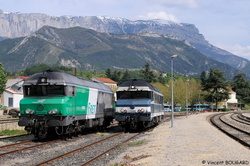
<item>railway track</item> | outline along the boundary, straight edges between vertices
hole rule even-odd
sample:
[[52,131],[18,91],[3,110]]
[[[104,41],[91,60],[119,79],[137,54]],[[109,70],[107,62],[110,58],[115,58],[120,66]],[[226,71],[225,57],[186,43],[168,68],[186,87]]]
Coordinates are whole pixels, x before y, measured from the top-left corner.
[[0,142],[6,140],[19,139],[22,137],[26,137],[29,136],[34,137],[30,134],[23,134],[21,135],[7,136],[0,137]]
[[[23,141],[16,144],[9,144],[5,146],[0,147],[0,163],[4,165],[13,165],[17,166],[22,165],[92,165],[92,164],[96,165],[96,163],[103,164],[108,163],[111,157],[116,156],[116,149],[122,146],[124,143],[129,141],[142,133],[124,133],[122,129],[118,126],[114,126],[105,133],[100,133],[92,132],[82,135],[78,137],[74,137],[66,141],[58,140],[58,142],[49,142]],[[166,118],[162,121],[167,121],[171,119]]]
[[210,120],[214,126],[215,126],[223,132],[245,146],[249,148],[250,148],[250,122],[244,119],[242,115],[243,114],[235,113],[218,113],[220,114],[213,115],[210,119]]
[[18,122],[20,120],[18,119],[1,119],[0,122],[0,124],[9,123]]
[[[106,157],[108,153],[115,149],[120,147],[121,144],[132,139],[142,133],[126,133],[117,131],[116,133],[111,132],[103,134],[101,133],[95,133],[79,136],[81,137],[75,137],[66,141],[60,140],[47,142],[25,141],[16,144],[12,144],[0,147],[0,163],[4,165],[67,165],[88,165],[95,162],[102,157]],[[99,160],[99,162],[103,162],[103,160]]]
[[55,143],[60,141],[62,140],[59,140],[52,141],[41,143],[42,142],[37,142],[30,140],[29,141],[25,141],[21,142],[8,145],[0,147],[0,157],[2,157],[8,155],[14,155],[14,153],[22,152],[25,151],[36,148],[47,145]]
[[[117,148],[121,144],[126,142],[132,139],[141,133],[136,133],[129,136],[124,133],[125,132],[121,132],[111,136],[98,141],[81,147],[72,151],[68,152],[64,154],[51,159],[47,161],[41,163],[36,166],[43,166],[49,164],[56,165],[64,163],[66,160],[68,165],[71,159],[72,164],[81,165],[88,165],[95,162],[97,160],[106,155],[111,151]],[[80,157],[79,156],[79,155],[87,156],[87,157],[78,161],[77,164],[75,159]],[[101,151],[96,151],[96,146],[101,146],[103,147]],[[122,137],[124,137],[122,139],[120,138],[118,142],[116,141],[116,137]],[[90,151],[95,151],[91,156],[87,155],[92,152]],[[115,142],[113,146],[111,146],[110,147],[111,142]],[[75,156],[74,161],[72,161],[72,157],[70,156]],[[105,148],[105,144],[108,144],[109,146]]]
[[[49,160],[39,164],[36,166],[53,165],[61,165],[65,164],[66,161],[68,166],[69,165],[73,164],[74,165],[82,165],[86,166],[87,165],[94,164],[96,161],[101,159],[101,158],[106,156],[111,151],[119,147],[119,145],[128,141],[139,135],[141,133],[127,134],[123,133],[125,132],[121,132],[111,136],[98,141],[79,148]],[[80,157],[82,156],[86,156],[84,158]],[[100,147],[102,147],[102,150],[100,150]]]

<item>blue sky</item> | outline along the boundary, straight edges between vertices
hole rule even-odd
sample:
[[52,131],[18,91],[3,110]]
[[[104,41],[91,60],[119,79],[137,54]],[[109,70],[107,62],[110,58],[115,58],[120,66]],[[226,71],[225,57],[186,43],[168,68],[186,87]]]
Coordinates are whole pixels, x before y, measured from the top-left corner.
[[214,45],[227,50],[239,56],[246,58],[250,60],[250,0],[0,0],[0,9],[6,12],[37,13],[42,13],[55,16],[69,15],[72,16],[105,16],[126,18],[131,20],[144,19],[154,19],[158,18],[163,19],[169,19],[177,22],[194,24],[209,42]]

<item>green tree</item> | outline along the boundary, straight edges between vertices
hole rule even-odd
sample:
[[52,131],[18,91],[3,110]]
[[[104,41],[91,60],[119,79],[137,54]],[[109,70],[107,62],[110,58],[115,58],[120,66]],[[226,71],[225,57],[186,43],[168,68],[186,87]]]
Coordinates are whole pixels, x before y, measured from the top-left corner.
[[128,70],[126,70],[123,74],[123,75],[119,83],[121,83],[131,79],[130,74]]
[[0,93],[3,93],[4,89],[5,91],[7,79],[5,72],[4,74],[4,70],[2,65],[0,62]]
[[169,93],[171,93],[169,90],[168,86],[162,84],[158,82],[154,82],[156,83],[151,83],[151,85],[152,85],[159,89],[162,94],[163,94],[164,98],[164,103],[169,103],[170,101],[169,97],[168,99]]
[[141,74],[141,70],[133,70],[135,71],[130,71],[130,79],[143,79]]
[[156,82],[159,82],[164,85],[165,84],[172,79],[168,77],[166,77],[158,76],[158,81]]
[[142,75],[143,79],[149,83],[154,82],[156,82],[156,77],[150,67],[150,64],[148,63],[145,64],[145,69],[143,70],[141,70]]
[[[203,102],[203,98],[202,100],[203,94],[201,90],[201,86],[200,82],[199,82],[193,78],[191,78],[188,80],[182,77],[179,77],[178,79],[174,81],[174,105],[181,105],[184,109],[186,106],[186,99],[188,99],[188,105],[192,105],[197,104],[198,99],[200,99],[202,103]],[[170,83],[169,88],[170,96],[171,94],[171,80]]]
[[[34,74],[35,73],[41,72],[45,71],[49,69],[57,71],[61,71],[73,74],[74,73],[72,68],[70,68],[63,66],[49,66],[45,64],[39,64],[41,65],[36,65],[26,69],[25,71],[24,69],[23,75],[29,76]],[[20,75],[20,72],[19,73]]]
[[29,76],[35,73],[41,72],[46,70],[50,68],[49,66],[44,64],[39,64],[41,65],[36,65],[26,69],[25,71],[24,69],[24,75]]
[[107,78],[111,78],[112,73],[111,75],[111,69],[109,67],[105,72],[105,73],[107,77]]
[[246,74],[242,73],[241,73],[237,75],[233,78],[233,82],[232,84],[233,88],[232,88],[236,93],[237,95],[237,99],[242,102],[246,103],[250,103],[250,84],[246,79]]
[[207,72],[203,71],[200,76],[201,84],[205,84],[206,80],[206,73]]
[[176,104],[183,106],[185,105],[185,101],[186,95],[185,96],[186,88],[185,83],[182,78],[178,78],[178,79],[174,81],[174,103],[175,101],[174,105],[178,105]]
[[121,78],[121,71],[114,70],[116,71],[113,71],[111,75],[111,79],[117,82],[119,82]]
[[188,92],[187,90],[188,96],[188,103],[189,105],[194,106],[194,104],[206,104],[208,102],[213,102],[211,101],[206,101],[205,98],[207,96],[207,92],[206,91],[202,91],[201,81],[196,78],[190,78],[190,79],[187,84],[188,84],[187,86]]
[[216,106],[216,111],[218,111],[218,102],[222,101],[229,98],[229,93],[228,84],[226,79],[223,75],[224,73],[217,69],[210,69],[208,77],[204,77],[206,81],[202,82],[202,90],[207,92],[206,97],[205,95],[205,100],[209,102],[215,100]]

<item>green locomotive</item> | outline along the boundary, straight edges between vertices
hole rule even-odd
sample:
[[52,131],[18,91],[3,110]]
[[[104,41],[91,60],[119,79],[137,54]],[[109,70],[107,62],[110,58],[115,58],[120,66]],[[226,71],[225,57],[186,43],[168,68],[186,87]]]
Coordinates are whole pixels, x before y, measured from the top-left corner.
[[65,73],[48,70],[44,72],[34,74],[25,81],[23,85],[24,97],[20,102],[20,111],[21,115],[18,124],[21,126],[25,126],[25,130],[29,133],[34,134],[36,138],[42,139],[52,135],[60,135],[71,134],[81,132],[86,128],[99,127],[107,127],[114,118],[114,101],[113,92],[109,87],[104,84],[81,78]]

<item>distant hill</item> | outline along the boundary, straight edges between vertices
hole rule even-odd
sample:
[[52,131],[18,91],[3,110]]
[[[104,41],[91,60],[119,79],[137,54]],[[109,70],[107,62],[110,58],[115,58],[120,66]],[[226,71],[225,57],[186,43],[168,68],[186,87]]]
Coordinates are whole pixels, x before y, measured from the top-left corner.
[[186,40],[197,49],[205,55],[223,63],[225,63],[250,75],[250,61],[244,58],[232,54],[227,51],[218,48],[210,44],[209,43],[194,25],[185,23],[177,23],[169,21],[157,20],[139,20],[133,21],[121,18],[116,18],[96,16],[83,16],[85,17],[78,16],[64,16],[58,17],[46,15],[47,14],[31,13],[26,14],[24,13],[10,13],[4,12],[0,9],[0,36],[7,38],[12,38],[26,36],[31,34],[35,32],[41,28],[46,25],[55,27],[60,28],[66,28],[79,26],[82,27],[95,30],[101,32],[116,34],[136,34],[144,32],[154,32],[160,34],[164,34],[171,35],[180,39],[181,40]]
[[188,42],[175,39],[173,37],[166,35],[161,35],[154,33],[147,33],[124,35],[120,35],[96,32],[96,31],[78,27],[63,29],[46,26],[31,35],[14,39],[7,39],[0,42],[0,59],[6,71],[13,71],[22,70],[37,64],[60,65],[71,67],[75,67],[81,70],[104,70],[108,68],[121,69],[137,69],[141,68],[147,63],[149,63],[153,69],[170,72],[170,58],[173,54],[177,54],[178,56],[174,61],[174,67],[176,73],[195,76],[199,75],[201,71],[208,70],[211,68],[216,68],[225,71],[226,77],[231,78],[240,72],[229,65],[226,65],[206,56],[198,51],[192,46]]
[[8,38],[0,37],[0,41],[7,39]]

